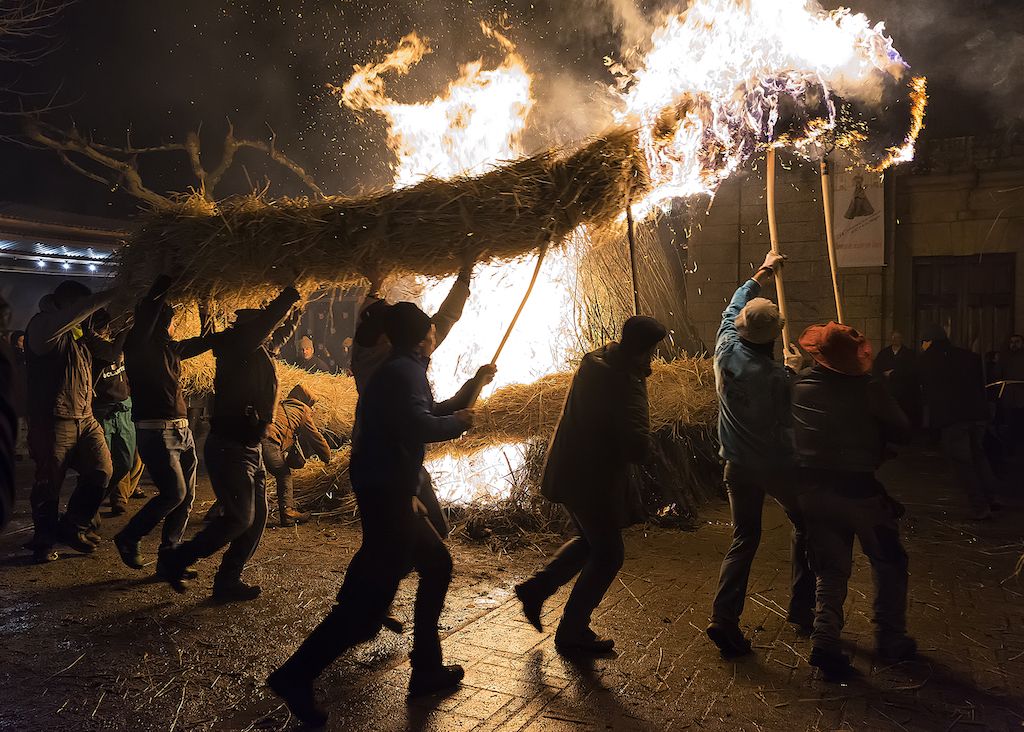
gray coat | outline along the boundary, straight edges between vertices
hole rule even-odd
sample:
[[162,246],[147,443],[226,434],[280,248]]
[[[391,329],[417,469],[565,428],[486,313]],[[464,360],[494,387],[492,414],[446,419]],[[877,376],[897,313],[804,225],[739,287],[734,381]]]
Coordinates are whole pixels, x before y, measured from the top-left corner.
[[618,350],[618,344],[612,343],[584,356],[575,375],[549,448],[541,488],[542,495],[549,500],[565,505],[570,511],[579,506],[598,506],[617,515],[623,527],[639,519],[639,497],[630,489],[630,472],[632,464],[645,462],[650,452],[649,407],[645,373],[627,361]]

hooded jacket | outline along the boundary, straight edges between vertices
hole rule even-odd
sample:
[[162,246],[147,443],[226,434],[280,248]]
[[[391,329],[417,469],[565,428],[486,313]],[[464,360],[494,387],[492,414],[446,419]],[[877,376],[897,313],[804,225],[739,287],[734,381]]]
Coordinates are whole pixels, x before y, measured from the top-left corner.
[[325,463],[330,461],[330,447],[316,424],[311,407],[315,400],[302,385],[296,385],[289,393],[288,397],[280,402],[273,421],[268,427],[265,439],[279,447],[282,453],[287,453],[297,440],[304,453],[314,453]]
[[934,340],[928,349],[919,354],[918,365],[929,427],[941,428],[958,423],[987,421],[990,417],[985,391],[983,363],[980,356],[968,350],[954,346],[947,340]]
[[574,376],[549,448],[541,486],[542,495],[549,500],[566,505],[569,509],[586,504],[596,504],[617,515],[620,525],[627,525],[637,518],[636,512],[639,502],[630,492],[630,464],[645,462],[650,452],[649,406],[645,373],[628,361],[618,349],[618,344],[611,343],[584,356]]

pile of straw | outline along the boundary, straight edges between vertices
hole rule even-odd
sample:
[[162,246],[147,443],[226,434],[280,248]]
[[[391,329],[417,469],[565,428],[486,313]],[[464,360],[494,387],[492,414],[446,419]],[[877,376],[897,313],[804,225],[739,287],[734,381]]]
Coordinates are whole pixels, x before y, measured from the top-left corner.
[[212,205],[198,197],[187,198],[175,206],[152,211],[144,225],[120,252],[119,281],[130,292],[139,292],[163,272],[178,276],[171,297],[182,301],[214,299],[239,304],[266,297],[274,287],[296,280],[308,288],[320,282],[343,284],[403,271],[438,277],[456,272],[468,255],[480,261],[512,259],[530,253],[549,239],[555,244],[583,222],[598,229],[620,216],[632,191],[641,192],[648,186],[645,163],[633,130],[616,130],[571,153],[550,151],[505,165],[480,176],[446,180],[430,179],[409,188],[382,191],[355,198],[265,200],[251,196]]

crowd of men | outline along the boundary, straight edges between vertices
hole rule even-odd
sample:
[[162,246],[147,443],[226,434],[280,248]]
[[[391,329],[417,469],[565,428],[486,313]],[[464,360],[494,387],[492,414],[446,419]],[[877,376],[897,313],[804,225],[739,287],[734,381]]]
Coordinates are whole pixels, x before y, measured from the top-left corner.
[[[217,332],[206,320],[200,335],[176,341],[170,277],[160,277],[136,306],[130,326],[112,333],[108,292],[94,293],[78,282],[65,281],[41,301],[19,344],[27,375],[28,442],[36,470],[30,497],[34,534],[28,546],[40,564],[57,559],[57,545],[92,554],[100,544],[99,508],[106,498],[115,513],[123,513],[144,465],[157,490],[112,539],[122,561],[136,571],[146,566],[141,540],[160,528],[156,574],[178,592],[188,592],[197,561],[225,549],[213,581],[213,598],[220,602],[255,601],[261,589],[242,580],[244,569],[259,545],[267,520],[266,473],[275,479],[282,526],[309,518],[293,505],[290,474],[310,452],[328,461],[331,447],[313,419],[314,394],[300,383],[280,402],[274,354],[296,329],[300,295],[289,286],[263,308],[237,310],[232,325]],[[865,335],[837,322],[811,326],[775,360],[783,323],[777,305],[759,295],[785,262],[771,253],[752,278],[739,287],[724,313],[714,352],[721,454],[735,533],[723,562],[706,635],[729,657],[752,652],[740,625],[751,567],[760,542],[764,499],[774,497],[792,523],[792,586],[788,620],[812,637],[811,663],[833,680],[853,673],[839,642],[855,537],[870,561],[876,586],[874,617],[878,653],[897,662],[914,656],[917,646],[906,627],[908,564],[897,523],[904,510],[876,476],[894,444],[906,443],[923,414],[955,468],[975,519],[988,519],[999,502],[984,443],[990,413],[981,358],[952,344],[941,326],[923,328],[919,356],[907,350],[898,334],[877,359]],[[409,695],[436,693],[459,685],[465,671],[444,661],[437,625],[454,568],[444,540],[449,531],[424,464],[426,445],[458,438],[474,427],[473,401],[497,370],[486,364],[451,399],[436,401],[426,374],[432,354],[458,320],[469,296],[473,263],[467,261],[439,312],[431,317],[410,301],[389,304],[372,289],[361,310],[350,357],[358,395],[349,470],[362,524],[362,544],[347,568],[336,605],[267,683],[301,721],[321,726],[328,717],[315,698],[313,682],[341,653],[397,623],[388,614],[400,581],[414,569],[418,574]],[[576,578],[554,637],[562,654],[606,654],[615,644],[591,628],[591,618],[625,561],[622,529],[643,518],[631,468],[647,460],[651,445],[647,377],[666,328],[653,318],[634,316],[624,322],[619,339],[583,356],[548,450],[540,493],[566,509],[576,533],[537,573],[514,588],[526,619],[541,632],[544,602]],[[214,390],[203,460],[218,504],[208,523],[186,540],[199,462],[181,381],[182,362],[208,351],[215,359]],[[1015,336],[1001,381],[1003,388],[1016,388],[1022,342]],[[6,389],[1,405],[5,445],[13,440],[13,408]],[[61,488],[69,468],[79,476],[62,514],[59,509]],[[1,361],[8,387],[19,355],[6,346]],[[10,516],[11,496],[4,490],[4,516]]]

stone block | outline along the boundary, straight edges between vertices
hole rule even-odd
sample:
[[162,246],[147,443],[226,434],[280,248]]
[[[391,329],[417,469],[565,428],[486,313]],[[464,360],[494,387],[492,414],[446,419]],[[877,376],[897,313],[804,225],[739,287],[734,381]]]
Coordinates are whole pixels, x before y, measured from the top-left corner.
[[867,296],[867,283],[868,279],[866,275],[843,275],[840,280],[841,294],[847,297]]

